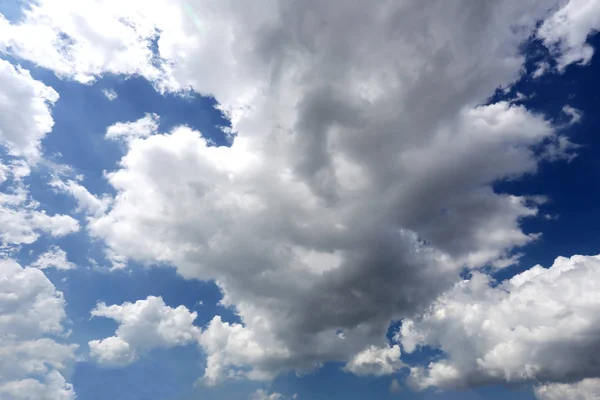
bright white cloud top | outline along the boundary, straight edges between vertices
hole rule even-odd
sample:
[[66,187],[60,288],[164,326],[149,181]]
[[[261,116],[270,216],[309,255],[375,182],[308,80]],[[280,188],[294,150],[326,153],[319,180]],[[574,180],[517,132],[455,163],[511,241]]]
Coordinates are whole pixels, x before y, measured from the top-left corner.
[[564,379],[576,380],[595,376],[600,358],[597,330],[600,323],[600,257],[573,256],[569,259],[560,257],[549,269],[536,266],[494,287],[488,276],[477,273],[469,280],[461,282],[438,298],[428,312],[416,320],[406,320],[398,337],[406,351],[412,352],[419,346],[428,345],[442,350],[448,355],[447,359],[432,363],[424,370],[416,368],[411,371],[411,382],[421,388],[430,386],[443,387],[480,385],[506,382],[517,383],[524,381],[560,381]]
[[0,260],[0,339],[0,398],[20,399],[75,400],[75,394],[72,385],[66,382],[61,373],[69,363],[73,362],[76,345],[64,344],[45,336],[50,335],[59,336],[64,333],[63,323],[65,319],[64,302],[62,295],[46,277],[42,271],[32,268],[24,268],[12,260]]
[[196,312],[191,313],[183,306],[172,308],[166,305],[160,297],[149,296],[147,299],[121,305],[115,305],[107,306],[101,302],[92,312],[92,316],[110,318],[118,322],[119,326],[115,336],[89,342],[91,356],[101,363],[116,365],[126,365],[136,360],[140,352],[156,348],[167,348],[192,343],[197,341],[200,331],[193,323],[197,316]]
[[[562,386],[594,376],[598,344],[592,333],[598,326],[598,257],[559,258],[549,270],[537,266],[495,287],[481,268],[502,269],[518,261],[513,251],[540,237],[522,230],[522,219],[536,217],[545,197],[496,193],[493,183],[536,173],[540,163],[570,160],[576,148],[550,118],[509,101],[487,102],[497,88],[509,88],[520,76],[525,60],[521,45],[534,36],[550,49],[559,73],[573,63],[588,64],[594,51],[585,41],[600,25],[600,0],[542,1],[530,0],[480,1],[198,1],[36,0],[28,5],[17,23],[0,16],[0,52],[52,71],[61,78],[88,84],[106,74],[145,77],[162,93],[190,90],[214,97],[232,122],[231,146],[216,146],[202,133],[184,125],[161,131],[160,116],[149,112],[139,120],[121,121],[106,128],[105,138],[123,143],[123,158],[105,177],[116,195],[95,196],[78,180],[56,175],[49,185],[75,199],[84,219],[44,213],[20,180],[17,164],[1,163],[0,182],[9,182],[10,189],[0,195],[0,235],[3,247],[35,242],[43,232],[58,237],[77,231],[81,222],[119,268],[127,262],[171,265],[186,279],[213,280],[223,292],[222,304],[235,309],[242,323],[227,323],[217,314],[204,329],[194,326],[195,313],[182,306],[172,308],[157,296],[119,305],[98,304],[91,315],[114,319],[119,325],[114,336],[89,342],[90,356],[99,363],[124,367],[151,349],[198,343],[207,356],[205,382],[214,385],[232,377],[266,381],[289,371],[311,371],[327,362],[345,363],[345,370],[360,376],[393,374],[402,368],[401,354],[424,344],[441,349],[447,357],[424,368],[412,365],[410,381],[416,389],[476,386],[491,383],[539,383],[536,394],[546,400],[563,390],[591,391],[589,381]],[[33,167],[42,154],[41,140],[52,130],[51,105],[59,99],[58,93],[8,61],[0,60],[0,116],[0,140],[10,155]],[[36,394],[40,385],[65,392],[61,400],[75,395],[60,374],[61,361],[45,369],[44,381],[30,382],[17,375],[0,388],[16,399],[22,386]],[[59,248],[52,248],[31,265],[67,270],[74,267]],[[404,320],[398,344],[388,344],[385,336],[391,321]],[[39,334],[60,332],[63,314],[54,320]],[[565,112],[577,123],[582,114],[565,104]],[[0,264],[7,274],[18,274],[15,264]],[[459,280],[464,267],[474,273],[468,281]],[[46,279],[41,270],[25,269],[25,273]],[[549,66],[541,65],[537,77],[549,72]],[[115,91],[106,91],[108,100],[117,100]]]

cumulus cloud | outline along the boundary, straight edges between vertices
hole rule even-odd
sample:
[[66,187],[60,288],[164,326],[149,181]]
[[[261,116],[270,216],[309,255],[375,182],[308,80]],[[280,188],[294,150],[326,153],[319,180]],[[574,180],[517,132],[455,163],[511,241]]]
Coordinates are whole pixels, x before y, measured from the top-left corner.
[[600,379],[594,378],[596,379],[585,379],[579,382],[571,384],[548,384],[539,386],[535,388],[535,394],[538,400],[562,400],[566,399],[573,400],[595,400],[600,399]]
[[0,144],[6,147],[8,154],[25,157],[31,160],[39,159],[40,154],[40,142],[47,133],[51,131],[54,124],[49,107],[58,100],[59,96],[55,90],[32,78],[28,70],[14,66],[7,61],[0,59],[0,94],[3,100],[0,104],[0,112],[3,116],[0,120]]
[[71,400],[76,398],[72,386],[66,382],[61,373],[70,362],[74,361],[75,345],[64,344],[44,336],[49,335],[62,335],[64,331],[63,322],[65,318],[64,308],[65,304],[61,292],[57,291],[41,270],[32,268],[23,268],[13,260],[0,260],[0,330],[3,334],[0,338],[0,393],[2,398],[10,400],[25,399]]
[[574,63],[583,64],[589,63],[594,53],[594,49],[586,42],[590,34],[600,29],[600,1],[596,0],[571,0],[565,3],[551,16],[544,21],[538,31],[538,36],[544,43],[556,55],[559,70],[563,70],[569,65]]
[[[90,222],[91,231],[106,242],[111,258],[172,264],[186,278],[215,280],[224,293],[223,305],[235,307],[243,323],[226,324],[217,315],[199,338],[209,357],[205,378],[214,383],[235,373],[264,380],[289,369],[309,369],[328,361],[350,362],[368,347],[380,345],[390,321],[416,313],[454,284],[462,267],[507,266],[515,260],[512,250],[537,238],[522,231],[519,221],[536,215],[541,197],[518,197],[493,191],[493,182],[535,173],[541,160],[559,160],[564,152],[552,124],[544,117],[511,102],[485,103],[497,87],[506,87],[519,78],[524,59],[519,47],[535,31],[538,21],[558,15],[548,9],[561,1],[444,2],[278,1],[249,2],[232,0],[208,2],[87,0],[61,3],[39,0],[16,25],[0,20],[1,42],[7,51],[84,83],[103,73],[139,74],[151,80],[161,90],[189,89],[214,96],[232,122],[232,147],[214,147],[200,133],[184,126],[158,133],[155,116],[110,127],[106,137],[126,139],[126,154],[108,179],[118,194],[107,212]],[[137,356],[135,343],[118,334],[103,345],[121,361]],[[531,150],[545,143],[560,143],[545,156]],[[559,48],[556,57],[566,63],[578,57],[567,56],[570,48]],[[547,22],[539,35],[557,31]],[[185,10],[193,10],[197,18],[189,18]]]
[[144,117],[136,121],[123,123],[119,122],[107,128],[106,134],[106,138],[114,140],[120,139],[126,141],[138,138],[144,138],[156,133],[157,133],[158,129],[159,115],[147,113]]
[[50,182],[50,186],[57,191],[69,195],[75,199],[77,203],[77,207],[76,211],[81,211],[86,213],[90,218],[98,217],[104,214],[107,210],[111,203],[111,199],[108,195],[101,196],[97,196],[89,192],[83,185],[76,181],[70,179],[65,181],[55,176]]
[[[419,5],[343,3],[299,2],[253,7],[230,1],[206,8],[192,2],[203,22],[203,32],[184,17],[180,27],[162,25],[158,48],[163,57],[173,60],[171,72],[179,83],[214,95],[231,118],[236,136],[231,147],[215,147],[191,128],[179,127],[168,133],[144,134],[131,143],[117,170],[107,176],[118,194],[110,211],[91,225],[92,232],[105,240],[112,252],[145,263],[161,262],[173,264],[185,278],[214,279],[224,292],[223,304],[235,307],[244,323],[231,325],[215,318],[201,340],[209,356],[205,377],[213,383],[227,376],[232,368],[253,379],[267,379],[290,368],[309,369],[326,361],[348,362],[365,349],[381,342],[390,320],[412,314],[452,284],[462,267],[476,268],[490,264],[506,266],[515,261],[510,251],[537,238],[520,230],[520,219],[537,214],[538,199],[494,193],[491,183],[535,172],[539,161],[531,148],[556,139],[553,126],[542,116],[509,102],[479,105],[496,88],[517,80],[523,60],[518,49],[548,10],[538,2],[452,5],[440,1]],[[211,329],[229,339],[209,340]],[[250,350],[238,345],[244,340],[252,345]],[[516,21],[522,29],[509,29]]]
[[101,302],[92,312],[92,316],[110,318],[116,321],[119,326],[114,336],[100,340],[89,341],[90,355],[100,363],[115,366],[127,365],[137,360],[141,352],[147,351],[155,348],[169,348],[196,342],[201,331],[192,324],[198,315],[194,312],[190,312],[184,305],[174,308],[168,307],[160,297],[149,296],[148,298],[134,303],[127,302],[120,305],[107,306]]
[[44,210],[40,208],[40,204],[31,197],[26,186],[19,179],[19,172],[13,169],[13,179],[0,194],[0,243],[4,246],[13,246],[23,244],[30,244],[36,241],[43,232],[56,237],[64,236],[79,230],[79,222],[69,215],[50,215]]
[[366,376],[370,375],[379,376],[389,375],[398,371],[404,365],[400,360],[400,345],[395,345],[391,347],[379,348],[372,346],[359,353],[345,366],[345,370],[359,376]]
[[55,245],[52,245],[49,250],[39,256],[39,258],[35,262],[31,264],[34,267],[41,269],[54,268],[60,270],[68,270],[78,268],[75,264],[67,260],[67,253],[59,247]]
[[[536,161],[527,146],[552,135],[550,123],[518,106],[501,103],[460,112],[455,129],[436,132],[429,145],[405,150],[388,167],[398,169],[399,178],[391,190],[387,168],[378,163],[351,165],[343,154],[331,163],[333,176],[339,176],[330,194],[322,192],[318,183],[294,170],[296,139],[281,137],[279,147],[255,148],[258,144],[239,136],[231,147],[211,147],[199,133],[185,127],[132,142],[119,170],[109,174],[109,180],[119,193],[110,212],[91,223],[92,232],[106,240],[113,252],[144,262],[173,262],[186,278],[216,279],[225,294],[224,304],[237,306],[246,326],[226,327],[226,334],[237,335],[240,331],[253,338],[260,351],[246,354],[228,341],[222,346],[210,347],[207,376],[225,375],[224,366],[249,363],[256,369],[249,375],[264,378],[290,367],[308,368],[328,359],[344,361],[382,338],[390,320],[422,305],[453,280],[462,265],[479,266],[507,258],[504,251],[536,238],[520,232],[518,219],[536,214],[535,200],[493,193],[488,181],[535,171]],[[445,188],[445,195],[428,196],[433,188]],[[344,341],[335,333],[343,328]],[[377,180],[365,180],[365,176],[378,176]],[[267,157],[281,153],[280,160]]]
[[550,268],[546,269],[538,265],[497,285],[488,276],[475,272],[470,279],[461,282],[438,298],[427,312],[417,319],[404,319],[399,337],[405,352],[412,352],[420,346],[439,348],[446,354],[446,358],[432,362],[425,368],[413,367],[409,381],[415,388],[439,387],[443,388],[505,383],[562,382],[593,377],[597,374],[597,365],[600,360],[598,331],[600,310],[600,256],[578,256],[569,258],[559,257]]
[[72,384],[68,383],[62,375],[56,371],[51,371],[42,382],[31,378],[24,379],[19,381],[12,381],[0,386],[0,393],[6,400],[76,400]]
[[[33,62],[42,67],[53,70],[58,76],[74,79],[82,83],[92,83],[97,76],[105,73],[126,74],[130,75],[138,74],[154,81],[160,80],[164,72],[153,64],[152,41],[157,35],[156,25],[141,16],[139,12],[145,4],[141,1],[125,2],[114,0],[106,1],[88,0],[57,3],[51,0],[42,0],[24,3],[23,16],[14,26],[0,14],[0,50],[9,52],[13,55]],[[145,12],[150,13],[156,11],[163,14],[154,14],[152,18],[171,18],[167,9],[158,10],[150,6]]]

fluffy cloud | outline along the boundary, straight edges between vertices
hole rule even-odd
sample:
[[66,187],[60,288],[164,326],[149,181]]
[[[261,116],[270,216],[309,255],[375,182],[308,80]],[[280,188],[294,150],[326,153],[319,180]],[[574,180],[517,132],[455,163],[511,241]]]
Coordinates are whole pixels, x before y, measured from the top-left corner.
[[[521,107],[501,103],[460,112],[455,129],[437,131],[426,147],[406,148],[388,167],[397,169],[400,178],[392,184],[384,163],[351,164],[345,155],[337,155],[331,163],[332,193],[322,193],[319,184],[294,169],[294,150],[302,138],[279,137],[269,148],[239,136],[230,148],[210,146],[199,134],[185,127],[132,142],[119,170],[109,174],[109,180],[119,193],[110,212],[91,223],[91,230],[105,239],[113,251],[143,262],[167,262],[175,264],[186,278],[216,279],[225,293],[224,304],[237,306],[246,326],[225,330],[233,339],[216,350],[207,369],[207,377],[230,363],[248,362],[256,368],[252,376],[268,376],[291,366],[304,369],[329,359],[344,361],[382,338],[390,320],[418,308],[452,281],[461,265],[477,266],[504,259],[506,249],[527,243],[535,237],[521,233],[517,220],[536,213],[534,199],[495,194],[487,184],[498,178],[535,171],[536,161],[528,146],[552,135],[552,128],[542,117],[530,114]],[[232,342],[239,329],[254,338],[260,351],[245,356]],[[447,190],[434,198],[428,194],[437,187]],[[341,341],[335,331],[343,328],[346,339]],[[421,237],[434,244],[428,246]],[[379,177],[369,181],[366,176]]]
[[549,384],[536,387],[535,392],[536,397],[540,400],[561,400],[565,399],[574,400],[595,400],[600,399],[600,379],[586,379],[577,383],[571,384]]
[[[429,346],[441,349],[448,357],[432,362],[425,368],[413,367],[409,383],[418,388],[437,387],[460,387],[502,383],[541,382],[564,382],[596,376],[600,356],[597,330],[600,325],[600,256],[574,256],[569,258],[558,257],[550,269],[546,269],[538,265],[497,285],[486,275],[474,273],[471,279],[459,283],[452,289],[439,297],[427,313],[416,319],[404,319],[399,338],[405,351],[412,352],[419,346]],[[550,392],[561,388],[550,385],[546,390]]]
[[15,67],[7,61],[0,59],[0,112],[3,117],[0,120],[0,144],[6,147],[9,154],[34,160],[40,157],[40,142],[47,133],[51,131],[54,124],[49,107],[60,98],[58,93],[41,82],[33,79],[28,71],[19,67]]
[[570,64],[574,63],[585,64],[589,63],[595,50],[586,42],[588,37],[591,33],[600,29],[600,0],[571,0],[564,3],[564,7],[559,8],[552,16],[546,19],[539,29],[538,36],[543,40],[544,44],[554,52],[557,57],[558,66],[559,70],[563,70]]
[[63,344],[44,336],[61,335],[65,332],[62,323],[65,318],[63,297],[40,270],[32,268],[23,268],[12,260],[0,260],[0,330],[3,334],[0,338],[0,393],[2,398],[10,400],[25,399],[70,400],[76,398],[72,386],[66,382],[61,373],[69,362],[73,362],[76,345]]
[[[83,83],[88,83],[94,80],[96,76],[106,73],[138,74],[154,81],[160,80],[164,72],[154,65],[151,45],[157,34],[156,27],[145,15],[140,15],[144,5],[143,1],[122,2],[115,0],[104,1],[90,0],[78,1],[70,0],[59,3],[52,0],[38,0],[25,3],[22,18],[19,23],[13,25],[0,14],[0,50],[7,51],[14,55],[31,61],[40,66],[53,70],[58,76],[71,78]],[[152,16],[156,19],[171,17],[165,10],[156,10],[164,14]],[[154,9],[150,7],[146,11],[150,14]]]
[[101,302],[92,312],[92,316],[111,318],[120,323],[115,336],[99,340],[94,340],[89,342],[91,356],[101,363],[117,366],[126,365],[136,360],[141,352],[157,348],[167,348],[192,343],[198,340],[200,330],[192,324],[198,315],[183,306],[172,308],[166,305],[160,297],[150,296],[146,299],[131,303],[107,306]]
[[80,211],[85,212],[90,218],[98,217],[104,214],[110,205],[112,199],[108,196],[96,196],[91,193],[82,185],[78,182],[73,180],[67,180],[65,181],[55,176],[50,182],[50,186],[57,191],[69,195],[75,199],[77,203],[77,207],[76,211]]
[[126,141],[138,138],[144,138],[156,133],[157,134],[159,118],[157,114],[153,114],[147,113],[144,117],[134,122],[122,123],[117,123],[109,127],[106,132],[106,138],[114,140],[121,139]]
[[[216,316],[199,339],[208,354],[207,379],[213,383],[230,375],[232,368],[254,379],[264,379],[289,369],[309,369],[328,361],[349,362],[371,345],[380,345],[390,321],[416,312],[454,284],[462,267],[505,266],[512,263],[511,250],[537,238],[521,230],[520,219],[535,216],[541,197],[519,197],[493,192],[492,183],[536,172],[540,159],[559,159],[569,146],[555,146],[549,157],[531,150],[559,140],[547,119],[509,102],[484,104],[496,88],[508,86],[519,77],[523,61],[519,45],[533,33],[539,20],[556,16],[548,9],[560,1],[447,2],[277,1],[250,2],[231,0],[211,2],[85,0],[62,2],[39,0],[15,26],[3,21],[0,30],[7,51],[85,83],[104,72],[141,74],[162,90],[189,88],[215,97],[232,120],[235,138],[231,147],[214,147],[199,133],[183,126],[161,134],[150,121],[137,126],[121,124],[111,137],[133,137],[118,168],[107,176],[117,195],[109,211],[91,222],[91,231],[106,242],[110,255],[146,263],[170,263],[186,278],[215,280],[224,293],[223,304],[235,307],[243,323],[229,325]],[[135,358],[135,343],[118,334],[104,345],[117,360]],[[555,54],[560,59],[569,49]]]
[[0,243],[4,246],[13,246],[23,244],[29,244],[35,242],[42,233],[47,233],[56,237],[64,236],[79,230],[79,222],[69,215],[48,215],[45,210],[40,209],[40,204],[31,198],[26,186],[20,181],[19,168],[12,170],[13,180],[9,183],[4,191],[0,192]]
[[67,259],[67,253],[58,246],[52,245],[48,251],[40,255],[38,259],[34,263],[30,264],[34,267],[41,269],[51,268],[55,268],[59,270],[68,270],[77,268],[78,267]]
[[43,382],[30,378],[19,381],[12,381],[4,385],[0,386],[0,393],[6,400],[75,400],[76,398],[71,384],[67,382],[63,376],[57,371],[49,372]]
[[[93,222],[90,229],[107,242],[111,252],[145,263],[160,262],[174,264],[185,278],[214,279],[224,292],[223,304],[236,307],[243,324],[226,324],[216,317],[200,340],[209,356],[205,377],[212,383],[229,376],[231,368],[254,379],[267,379],[290,368],[309,369],[326,361],[348,362],[369,346],[380,344],[390,321],[414,313],[454,283],[461,267],[506,266],[512,262],[509,251],[536,238],[521,231],[519,220],[536,214],[540,197],[525,198],[495,193],[490,185],[498,179],[513,179],[536,171],[539,160],[531,148],[556,139],[552,125],[544,118],[508,101],[479,106],[494,89],[518,78],[522,60],[518,46],[534,30],[536,21],[546,15],[547,6],[534,2],[452,5],[444,1],[418,5],[300,2],[255,7],[236,2],[223,2],[206,9],[192,2],[203,25],[202,35],[191,21],[183,19],[180,27],[164,26],[157,46],[162,56],[173,59],[171,71],[178,82],[215,95],[231,118],[236,135],[231,147],[215,147],[191,128],[179,127],[168,133],[144,134],[130,143],[118,169],[107,176],[118,193],[110,212]],[[516,20],[522,29],[510,29]]]
[[389,375],[399,370],[404,365],[400,360],[400,345],[395,345],[387,348],[379,348],[372,346],[359,353],[345,366],[345,370],[353,373],[359,376],[365,376],[369,375],[380,376]]

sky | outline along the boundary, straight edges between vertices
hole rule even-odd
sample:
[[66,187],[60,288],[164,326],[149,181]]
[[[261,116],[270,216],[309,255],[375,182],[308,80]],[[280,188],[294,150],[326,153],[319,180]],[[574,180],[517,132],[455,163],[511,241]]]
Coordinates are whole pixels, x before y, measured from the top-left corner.
[[236,400],[469,399],[577,400],[600,399],[600,257],[599,242],[600,120],[600,0],[507,0],[500,2],[388,0],[379,1],[235,0],[0,0],[0,399],[13,400]]

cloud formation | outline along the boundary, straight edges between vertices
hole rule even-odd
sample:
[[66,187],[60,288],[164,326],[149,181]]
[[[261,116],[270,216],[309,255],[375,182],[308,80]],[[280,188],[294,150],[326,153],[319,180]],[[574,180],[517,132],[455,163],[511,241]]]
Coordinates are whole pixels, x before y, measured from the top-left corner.
[[[58,100],[59,96],[55,90],[32,78],[28,71],[20,67],[15,67],[7,61],[0,59],[0,95],[2,99],[0,103],[0,112],[3,116],[0,120],[0,145],[4,146],[10,155],[24,157],[30,160],[37,160],[40,156],[41,141],[47,133],[51,131],[54,121],[51,115],[50,106]],[[0,20],[4,17],[0,16]]]
[[379,348],[372,346],[359,353],[345,366],[345,370],[359,376],[369,376],[367,375],[379,376],[390,375],[398,371],[404,365],[400,360],[401,349],[398,344],[388,348]]
[[[385,334],[391,321],[418,313],[433,301],[479,281],[481,286],[495,294],[483,274],[452,288],[463,268],[505,267],[517,260],[511,251],[537,238],[521,230],[521,219],[535,216],[543,198],[494,192],[493,182],[535,173],[540,163],[568,158],[573,149],[546,117],[509,102],[487,103],[496,88],[506,88],[519,78],[524,61],[520,44],[536,33],[553,51],[560,65],[589,60],[585,39],[596,22],[573,12],[577,4],[593,8],[598,1],[573,0],[562,8],[560,1],[515,0],[498,2],[446,1],[410,2],[234,1],[208,2],[87,0],[61,3],[39,0],[16,25],[0,19],[0,46],[6,51],[85,84],[104,73],[138,74],[152,81],[160,91],[192,90],[214,96],[232,122],[231,147],[216,147],[200,133],[185,126],[158,133],[156,116],[111,126],[107,138],[126,138],[126,154],[107,178],[118,194],[104,210],[97,205],[88,226],[93,234],[105,241],[109,253],[121,260],[174,265],[183,277],[216,281],[224,294],[222,304],[234,307],[243,323],[225,323],[217,315],[198,339],[209,356],[205,377],[213,384],[231,375],[233,370],[252,379],[267,379],[289,369],[308,370],[328,361],[345,362],[358,373],[373,369],[371,346],[386,349]],[[98,307],[96,313],[121,322],[116,336],[89,344],[97,358],[122,363],[133,361],[141,348],[122,309],[171,309],[150,298],[127,306]],[[507,359],[492,359],[482,374],[445,370],[445,378],[431,384],[478,384],[514,367]],[[568,380],[567,369],[555,368],[547,379]],[[66,184],[59,187],[83,200],[90,197]]]
[[[398,338],[406,352],[412,352],[423,345],[441,349],[447,358],[431,362],[426,368],[412,367],[409,383],[419,389],[431,387],[452,388],[507,383],[570,382],[596,376],[600,360],[598,328],[600,324],[600,256],[578,256],[569,258],[559,257],[548,270],[538,265],[497,285],[487,275],[476,273],[468,280],[463,281],[437,299],[426,313],[415,319],[404,319]],[[537,389],[541,393],[557,391],[561,386],[550,386]]]
[[571,384],[552,384],[542,385],[535,388],[535,394],[538,400],[561,400],[565,399],[574,400],[595,400],[600,398],[600,379],[585,379],[577,383]]
[[60,270],[69,270],[77,268],[75,264],[67,260],[67,253],[59,247],[54,245],[49,248],[49,250],[40,255],[38,259],[30,265],[39,269],[54,268]]
[[34,268],[24,268],[12,260],[0,260],[0,340],[0,397],[9,400],[32,400],[37,399],[58,400],[75,400],[75,395],[72,385],[67,382],[61,373],[69,363],[74,362],[76,345],[65,344],[46,336],[51,335],[57,337],[64,333],[63,323],[65,319],[64,302],[62,295],[46,277],[42,271]]
[[115,305],[107,306],[102,302],[91,312],[92,316],[110,318],[116,321],[119,325],[115,335],[101,340],[89,341],[90,355],[100,363],[115,366],[121,366],[129,364],[137,360],[141,352],[147,351],[155,348],[169,348],[196,342],[201,331],[192,324],[197,315],[183,306],[172,308],[166,305],[161,297],[150,296],[146,299],[139,300],[134,303],[127,302],[121,305]]

